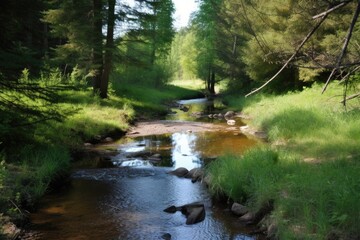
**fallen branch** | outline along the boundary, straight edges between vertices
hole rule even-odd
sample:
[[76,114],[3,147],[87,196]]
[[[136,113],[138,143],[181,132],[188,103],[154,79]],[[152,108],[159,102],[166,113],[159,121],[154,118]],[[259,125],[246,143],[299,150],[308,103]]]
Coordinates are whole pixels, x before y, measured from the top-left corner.
[[355,72],[360,69],[360,66],[357,66],[357,67],[346,74],[339,82],[339,84],[343,83],[347,78]]
[[346,1],[345,1],[331,8],[324,12],[319,14],[312,17],[312,19],[316,19],[325,16],[323,15],[327,15],[333,11],[339,8],[344,6],[350,2],[352,1],[350,0]]
[[[333,69],[326,82],[322,90],[322,93],[324,93],[332,77],[339,68],[341,64],[341,62],[345,54],[350,40],[352,35],[353,30],[359,15],[360,11],[360,0],[358,0],[358,4],[351,23],[349,29],[349,30],[345,39],[344,46],[343,44],[342,50],[338,58],[336,66]],[[348,80],[348,78],[346,78],[345,83],[346,84]],[[346,94],[344,97],[344,104],[345,102]]]
[[344,104],[346,101],[356,98],[360,96],[360,92],[355,94],[354,94],[347,97],[340,102],[340,103]]
[[261,86],[258,88],[245,95],[245,97],[247,97],[259,91],[267,85],[277,77],[288,65],[298,53],[304,45],[312,35],[318,28],[321,25],[328,15],[326,13],[321,19],[313,28],[307,35],[303,40],[291,57],[290,57],[278,72],[271,78]]

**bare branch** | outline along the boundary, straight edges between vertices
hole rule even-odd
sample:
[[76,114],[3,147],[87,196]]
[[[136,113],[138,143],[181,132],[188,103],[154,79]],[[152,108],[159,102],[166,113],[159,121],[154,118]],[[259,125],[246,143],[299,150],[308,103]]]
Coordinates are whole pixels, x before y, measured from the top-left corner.
[[360,69],[360,66],[358,66],[352,70],[345,75],[339,82],[339,84],[343,83],[347,78],[355,72]]
[[[350,40],[352,35],[353,30],[359,15],[360,11],[360,0],[358,0],[358,4],[352,20],[349,30],[345,39],[344,46],[343,44],[342,50],[337,61],[336,67],[333,69],[324,86],[322,90],[322,93],[324,93],[331,79],[334,74],[339,68],[341,64],[341,62],[345,54]],[[345,81],[347,81],[346,79]]]
[[345,104],[346,101],[356,98],[360,96],[360,92],[355,94],[354,94],[347,97],[340,102],[343,104]]
[[300,50],[312,35],[318,28],[321,25],[328,15],[326,13],[320,20],[307,35],[303,40],[291,57],[287,60],[280,70],[271,78],[261,86],[258,88],[245,95],[245,97],[247,97],[259,91],[267,85],[279,75],[289,64],[298,53]]
[[350,0],[342,2],[341,3],[331,8],[326,11],[312,17],[312,19],[316,19],[324,16],[327,15],[333,11],[339,8],[344,6],[350,2],[352,1]]

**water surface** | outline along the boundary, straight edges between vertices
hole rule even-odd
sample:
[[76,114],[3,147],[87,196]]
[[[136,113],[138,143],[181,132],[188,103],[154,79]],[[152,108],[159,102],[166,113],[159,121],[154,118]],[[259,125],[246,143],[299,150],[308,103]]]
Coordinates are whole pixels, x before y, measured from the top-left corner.
[[[189,169],[202,167],[220,155],[229,152],[239,154],[258,143],[255,139],[250,139],[240,133],[238,126],[244,125],[240,121],[236,121],[238,125],[226,127],[223,131],[194,133],[190,131],[123,139],[118,143],[103,146],[117,149],[118,153],[109,160],[115,167],[98,169],[84,166],[73,171],[71,187],[61,192],[46,196],[42,201],[40,210],[31,216],[34,231],[39,232],[40,239],[163,239],[164,234],[170,234],[172,239],[256,239],[256,236],[249,236],[250,229],[241,225],[225,206],[213,203],[205,185],[198,182],[193,184],[189,179],[179,178],[167,173],[179,167],[185,167]],[[212,121],[216,124],[226,125],[226,120],[208,118],[206,114],[222,112],[212,104],[202,99],[195,100],[178,102],[189,107],[189,111],[185,112],[174,109],[177,113],[170,117],[179,120]],[[206,217],[204,221],[193,225],[185,225],[186,217],[179,212],[171,214],[162,211],[172,205],[179,206],[194,202],[203,202],[206,209]]]

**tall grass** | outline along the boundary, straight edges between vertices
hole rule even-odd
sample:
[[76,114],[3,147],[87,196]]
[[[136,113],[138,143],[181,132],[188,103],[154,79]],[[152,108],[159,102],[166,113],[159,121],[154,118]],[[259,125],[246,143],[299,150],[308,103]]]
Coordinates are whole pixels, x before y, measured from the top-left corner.
[[256,212],[269,200],[274,201],[275,209],[272,213],[273,217],[278,225],[278,235],[280,239],[325,239],[329,234],[334,233],[339,237],[354,236],[360,237],[360,231],[357,226],[360,221],[360,181],[358,174],[360,169],[358,159],[349,161],[341,159],[314,165],[302,162],[291,155],[266,148],[257,148],[249,151],[242,156],[224,156],[209,165],[207,170],[211,178],[210,190],[215,196],[224,194],[239,202],[244,203]]
[[321,85],[316,85],[301,92],[295,92],[280,96],[261,95],[248,99],[232,97],[227,99],[228,102],[233,108],[242,109],[243,112],[251,117],[249,124],[256,128],[264,130],[268,133],[269,140],[274,143],[285,143],[287,148],[305,157],[326,158],[337,156],[346,156],[358,153],[358,139],[360,139],[360,132],[358,127],[360,123],[359,101],[357,100],[348,103],[347,110],[341,104],[343,88],[335,83],[330,86],[328,91],[321,95]]
[[246,204],[256,211],[267,201],[273,200],[275,208],[271,214],[278,227],[278,238],[283,239],[360,239],[360,231],[358,225],[360,218],[360,180],[358,176],[360,171],[360,156],[359,147],[360,133],[359,129],[360,121],[359,100],[349,102],[346,110],[341,104],[343,87],[333,83],[325,94],[321,95],[321,86],[317,85],[301,92],[295,92],[280,96],[260,95],[249,99],[239,98],[234,96],[227,98],[227,102],[234,109],[241,110],[252,118],[248,123],[256,128],[266,130],[269,136],[269,146],[265,148],[259,148],[253,149],[241,156],[224,156],[209,165],[207,170],[212,179],[211,190],[214,194],[224,194],[238,201]]

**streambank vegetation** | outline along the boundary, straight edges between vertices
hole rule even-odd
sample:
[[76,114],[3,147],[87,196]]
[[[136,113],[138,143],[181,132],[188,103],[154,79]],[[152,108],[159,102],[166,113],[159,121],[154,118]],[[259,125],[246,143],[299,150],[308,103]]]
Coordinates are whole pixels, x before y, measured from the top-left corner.
[[[268,136],[269,146],[263,146],[250,150],[242,156],[224,156],[209,166],[208,171],[212,179],[211,190],[215,195],[223,195],[250,207],[255,213],[269,202],[273,203],[274,209],[270,214],[271,224],[275,224],[277,228],[275,236],[280,239],[358,239],[360,235],[358,227],[360,207],[359,201],[360,195],[360,181],[358,175],[360,168],[359,142],[360,138],[359,126],[360,122],[359,103],[354,102],[345,110],[341,102],[343,89],[340,83],[334,82],[325,94],[320,95],[322,85],[315,85],[300,92],[291,92],[281,96],[261,95],[251,99],[228,97],[229,105],[241,110],[252,119],[247,123],[253,128],[265,130]],[[357,85],[354,90],[359,90]]]
[[210,189],[216,195],[225,195],[248,206],[255,211],[270,201],[275,205],[270,217],[276,227],[275,236],[281,239],[359,239],[360,235],[357,225],[360,221],[359,180],[359,99],[360,33],[358,23],[360,3],[354,0],[344,1],[321,0],[317,1],[199,0],[199,8],[186,28],[175,30],[173,24],[174,3],[170,0],[134,0],[134,4],[112,0],[53,1],[37,0],[31,2],[4,0],[0,2],[0,115],[0,223],[9,215],[15,223],[21,223],[26,216],[26,210],[31,210],[44,193],[65,185],[74,152],[84,147],[84,143],[96,143],[121,136],[133,121],[146,118],[155,118],[167,112],[164,102],[176,99],[200,96],[194,88],[201,87],[203,95],[214,97],[220,89],[228,106],[250,116],[249,125],[268,134],[269,146],[251,150],[243,156],[224,156],[209,165],[208,170],[213,180]]

